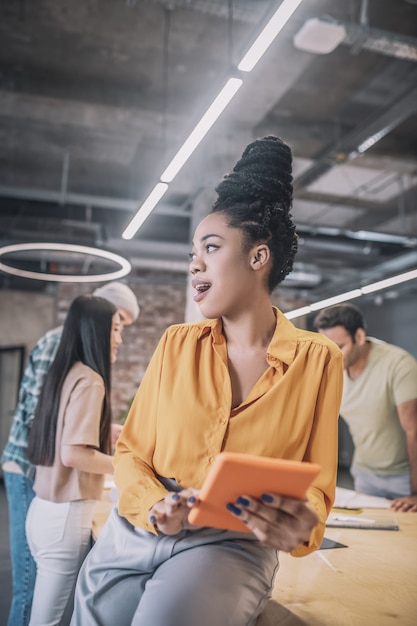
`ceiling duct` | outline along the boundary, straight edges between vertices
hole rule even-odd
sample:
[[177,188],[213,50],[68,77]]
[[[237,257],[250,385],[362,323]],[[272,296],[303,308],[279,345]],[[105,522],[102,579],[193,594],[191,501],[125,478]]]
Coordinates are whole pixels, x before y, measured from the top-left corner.
[[2,245],[17,242],[29,242],[33,241],[34,237],[39,241],[45,242],[52,241],[57,241],[70,243],[74,241],[81,245],[95,246],[98,239],[102,239],[102,225],[82,222],[68,219],[56,218],[42,218],[42,223],[38,218],[24,214],[11,217],[0,217],[0,226],[1,234],[0,241]]
[[331,52],[340,44],[350,46],[354,55],[364,49],[390,57],[417,62],[417,38],[402,35],[392,32],[370,27],[364,17],[360,23],[338,21],[326,15],[318,18],[312,18],[306,21],[294,38],[294,45],[299,49],[318,54],[326,54]]
[[417,62],[417,39],[413,37],[409,37],[391,32],[365,26],[361,24],[347,23],[343,23],[346,30],[346,36],[342,43],[353,48],[354,52],[364,49],[391,57]]

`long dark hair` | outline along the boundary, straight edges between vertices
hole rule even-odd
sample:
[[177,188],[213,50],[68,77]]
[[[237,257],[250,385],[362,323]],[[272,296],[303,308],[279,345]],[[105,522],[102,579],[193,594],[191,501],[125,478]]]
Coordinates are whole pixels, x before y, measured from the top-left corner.
[[70,370],[76,362],[82,362],[98,373],[103,379],[105,390],[100,426],[100,451],[110,453],[111,404],[110,400],[111,382],[111,338],[112,318],[117,309],[112,303],[100,297],[82,294],[73,301],[68,311],[56,356],[48,371],[41,391],[28,441],[27,456],[30,462],[36,465],[52,466],[55,454],[56,430],[62,387]]
[[269,246],[272,258],[272,265],[268,280],[268,288],[271,293],[293,268],[293,260],[297,250],[297,237],[291,213],[293,191],[292,180],[292,153],[288,145],[276,136],[268,136],[251,142],[245,149],[241,158],[230,173],[226,175],[216,188],[218,196],[211,211],[223,213],[229,226],[240,230],[244,233],[245,252],[258,243],[265,243]]

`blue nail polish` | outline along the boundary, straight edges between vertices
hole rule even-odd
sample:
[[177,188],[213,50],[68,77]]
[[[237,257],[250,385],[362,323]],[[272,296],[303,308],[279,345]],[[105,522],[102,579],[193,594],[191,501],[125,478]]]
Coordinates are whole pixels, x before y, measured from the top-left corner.
[[178,493],[174,493],[172,496],[172,498],[174,501],[178,501],[180,497]]
[[261,496],[261,500],[267,503],[272,503],[274,499],[271,495],[267,494],[262,494]]
[[239,504],[246,507],[250,505],[250,501],[246,498],[242,497],[238,497],[236,501],[237,503],[238,504]]
[[149,520],[151,524],[155,524],[156,520],[156,518],[153,514],[152,516],[150,516]]
[[190,503],[194,503],[196,500],[197,499],[193,496],[191,496],[188,498],[188,502]]
[[241,515],[241,511],[235,505],[231,503],[227,503],[229,504],[226,504],[226,508],[235,515],[239,516]]

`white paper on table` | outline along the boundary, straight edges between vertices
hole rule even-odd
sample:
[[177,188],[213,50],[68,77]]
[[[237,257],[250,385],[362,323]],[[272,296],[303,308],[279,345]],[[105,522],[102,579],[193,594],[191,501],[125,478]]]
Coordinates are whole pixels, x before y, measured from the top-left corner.
[[336,487],[336,495],[333,507],[340,508],[389,508],[391,504],[391,500],[382,497],[372,496],[341,487]]

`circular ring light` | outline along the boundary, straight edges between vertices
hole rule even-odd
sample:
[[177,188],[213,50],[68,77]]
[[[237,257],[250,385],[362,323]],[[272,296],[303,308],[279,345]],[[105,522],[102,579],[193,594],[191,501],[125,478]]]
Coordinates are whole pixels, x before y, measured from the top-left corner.
[[13,252],[38,250],[43,251],[49,250],[62,252],[63,251],[94,256],[106,259],[117,264],[121,268],[114,271],[102,274],[80,275],[50,274],[19,269],[0,261],[0,270],[13,275],[30,279],[43,280],[57,282],[78,282],[82,283],[93,282],[99,282],[121,278],[129,274],[132,268],[130,262],[126,259],[114,253],[101,249],[81,245],[58,243],[21,243],[0,247],[0,257]]

